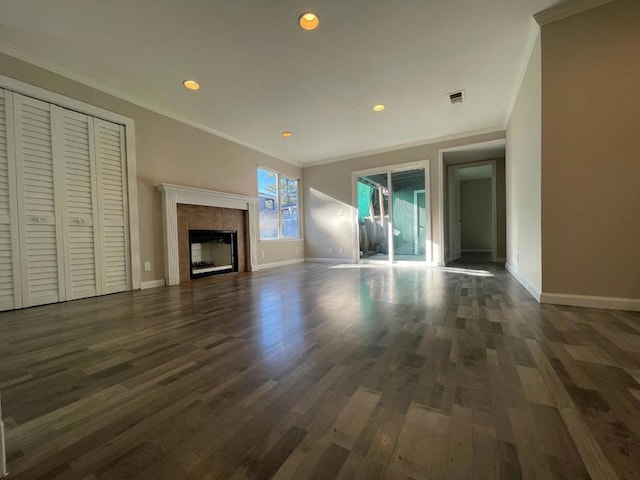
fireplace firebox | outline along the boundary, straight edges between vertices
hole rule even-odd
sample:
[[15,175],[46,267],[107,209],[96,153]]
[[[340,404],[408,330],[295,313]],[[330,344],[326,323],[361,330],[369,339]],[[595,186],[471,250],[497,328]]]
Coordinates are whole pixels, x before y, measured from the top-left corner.
[[190,264],[191,268],[190,275],[192,279],[208,276],[238,271],[237,231],[233,230],[189,230],[190,260]]

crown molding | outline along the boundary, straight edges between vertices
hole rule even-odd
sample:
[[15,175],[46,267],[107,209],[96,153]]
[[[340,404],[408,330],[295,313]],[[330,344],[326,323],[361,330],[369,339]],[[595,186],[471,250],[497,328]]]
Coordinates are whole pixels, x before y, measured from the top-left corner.
[[569,2],[549,8],[535,14],[534,18],[539,25],[543,26],[563,19],[615,1],[616,0],[570,0]]
[[305,168],[344,161],[356,158],[390,152],[415,147],[428,145],[470,137],[480,135],[503,132],[505,130],[502,125],[496,125],[490,127],[438,137],[434,137],[422,140],[364,151],[346,155],[303,164],[303,168]]
[[135,105],[213,135],[297,167],[302,167],[301,163],[279,157],[273,153],[241,139],[194,121],[170,111],[158,107],[129,93],[111,87],[105,84],[62,67],[57,66],[38,57],[27,53],[3,42],[0,42],[0,52],[68,79],[79,83]]

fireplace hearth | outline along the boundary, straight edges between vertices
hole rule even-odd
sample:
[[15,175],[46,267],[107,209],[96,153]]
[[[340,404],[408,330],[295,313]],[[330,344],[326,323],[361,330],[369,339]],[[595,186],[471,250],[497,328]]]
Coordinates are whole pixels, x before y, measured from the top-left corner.
[[190,278],[192,279],[238,271],[237,231],[233,230],[189,230],[190,266]]

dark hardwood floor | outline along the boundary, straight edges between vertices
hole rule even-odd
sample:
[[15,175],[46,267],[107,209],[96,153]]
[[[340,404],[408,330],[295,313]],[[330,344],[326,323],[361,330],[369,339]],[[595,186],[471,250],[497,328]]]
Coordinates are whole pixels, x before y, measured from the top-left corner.
[[223,278],[202,286],[162,288],[77,301],[0,314],[0,385],[7,435],[10,478],[17,479],[395,479],[639,479],[640,467],[640,313],[539,305],[504,269],[491,265],[458,265],[453,269],[368,267],[331,268],[320,264],[302,264],[291,267]]

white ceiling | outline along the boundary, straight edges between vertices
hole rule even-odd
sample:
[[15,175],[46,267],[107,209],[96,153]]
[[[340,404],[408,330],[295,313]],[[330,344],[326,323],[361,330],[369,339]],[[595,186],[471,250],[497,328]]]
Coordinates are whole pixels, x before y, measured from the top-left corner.
[[[147,107],[217,133],[291,163],[302,165],[428,141],[439,137],[503,128],[535,30],[532,14],[563,2],[554,0],[264,0],[4,0],[0,2],[0,49]],[[297,26],[297,16],[307,8],[320,15],[320,27],[308,33]],[[461,105],[451,105],[446,93],[465,88],[467,100]],[[190,77],[201,83],[199,92],[186,91],[180,83]],[[387,107],[382,113],[372,113],[371,106],[383,102]],[[295,132],[290,140],[279,136],[284,129]]]

